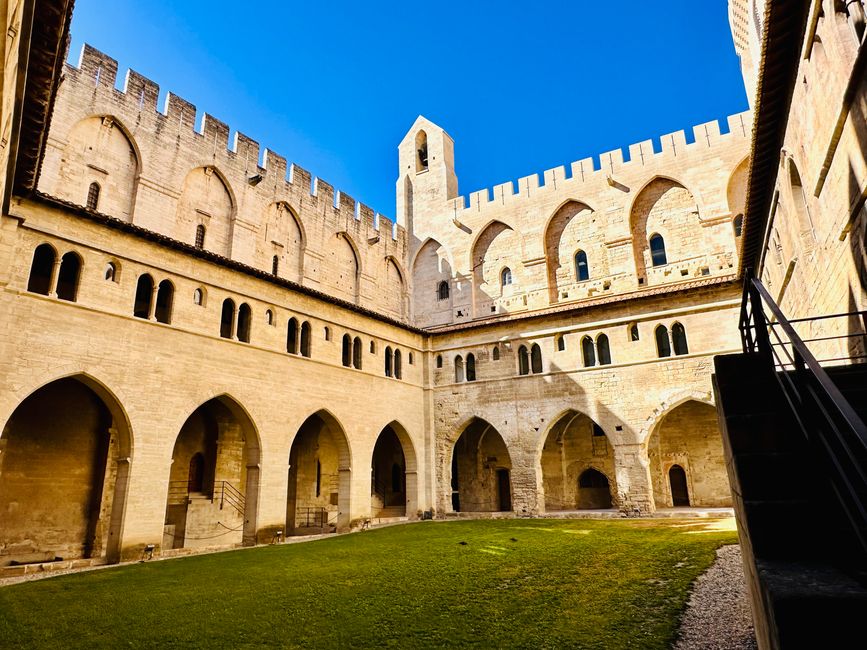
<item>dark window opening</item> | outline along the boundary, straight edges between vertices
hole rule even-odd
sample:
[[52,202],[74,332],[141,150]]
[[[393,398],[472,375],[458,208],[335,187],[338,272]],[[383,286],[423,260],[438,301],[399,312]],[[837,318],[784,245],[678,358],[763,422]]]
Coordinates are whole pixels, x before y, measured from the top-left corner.
[[399,349],[395,349],[394,354],[394,376],[398,379],[402,379],[402,354]]
[[467,354],[466,363],[466,380],[469,382],[476,380],[476,363],[474,354]]
[[591,367],[596,365],[595,351],[592,339],[588,336],[584,336],[582,339],[582,349],[583,363],[584,367]]
[[238,313],[237,334],[238,340],[249,344],[251,337],[251,324],[252,320],[251,309],[248,304],[242,303],[239,307]]
[[689,353],[685,330],[682,324],[678,323],[674,323],[671,332],[673,347],[675,355],[685,355]]
[[543,369],[542,366],[542,361],[541,350],[539,345],[534,343],[531,347],[531,368],[533,373],[541,373]]
[[221,313],[220,332],[220,337],[228,339],[232,337],[232,330],[235,306],[234,301],[230,299],[225,299],[222,305]]
[[311,354],[311,327],[309,323],[305,321],[301,326],[300,343],[300,354],[304,357],[310,358]]
[[611,357],[610,353],[609,340],[606,334],[600,334],[597,338],[597,354],[599,365],[606,365],[611,364]]
[[152,277],[148,274],[144,274],[138,278],[134,304],[134,317],[145,319],[149,319],[151,302],[153,294],[154,282]]
[[166,324],[170,324],[172,312],[174,287],[169,280],[163,280],[158,287],[156,302],[155,317],[157,321]]
[[53,248],[48,244],[42,244],[35,249],[28,282],[27,291],[44,295],[49,295],[54,265],[56,260],[56,254]]
[[661,266],[667,264],[667,260],[664,241],[662,236],[658,234],[654,234],[650,239],[650,247],[652,263],[653,267]]
[[351,367],[352,361],[352,342],[351,337],[347,334],[345,334],[342,339],[342,365],[345,367]]
[[437,291],[438,300],[447,300],[450,294],[449,283],[444,280],[439,283]]
[[352,347],[353,367],[356,369],[362,369],[362,342],[359,337],[355,337]]
[[521,345],[518,352],[519,370],[519,375],[525,375],[529,374],[529,358],[528,351],[526,346]]
[[589,267],[586,253],[583,250],[579,250],[575,256],[576,277],[578,281],[585,281],[589,279]]
[[59,299],[73,302],[76,301],[82,263],[80,257],[75,252],[69,252],[62,256],[59,270],[56,293]]
[[384,366],[385,376],[390,377],[393,375],[393,368],[392,364],[393,358],[393,353],[391,348],[388,345],[385,350],[384,361]]
[[205,229],[204,225],[199,224],[196,228],[195,239],[195,247],[198,249],[204,249],[205,233]]
[[287,327],[287,338],[286,349],[288,353],[293,355],[298,353],[298,321],[294,317],[289,320]]
[[97,210],[100,194],[100,184],[94,182],[89,185],[87,196],[86,204],[87,210],[95,211]]
[[655,334],[658,357],[662,358],[671,356],[671,348],[669,340],[667,328],[663,325],[658,325],[655,330]]

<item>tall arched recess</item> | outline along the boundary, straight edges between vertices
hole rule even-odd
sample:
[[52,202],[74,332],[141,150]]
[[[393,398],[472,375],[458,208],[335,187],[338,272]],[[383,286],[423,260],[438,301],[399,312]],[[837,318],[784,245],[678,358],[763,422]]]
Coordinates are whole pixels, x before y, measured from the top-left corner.
[[[122,554],[122,541],[132,447],[132,433],[124,409],[115,396],[100,383],[86,375],[76,375],[50,382],[32,393],[20,403],[2,429],[3,452],[0,456],[0,567],[16,561],[21,563],[79,558],[101,558],[110,563],[119,562]],[[131,557],[141,550],[136,548],[125,553]]]
[[351,461],[349,444],[343,427],[331,413],[324,409],[308,417],[297,431],[290,451],[286,508],[286,535],[300,535],[348,530],[350,521]]
[[[286,201],[278,201],[267,207],[264,224],[258,237],[257,252],[259,268],[270,271],[279,277],[300,283],[303,278],[303,266],[306,241],[302,221]],[[274,273],[274,261],[276,257],[276,273]]]
[[[451,306],[454,299],[451,282],[454,271],[448,250],[434,239],[428,239],[421,247],[415,257],[412,268],[412,312],[416,323],[422,326],[436,325],[451,322]],[[446,290],[441,290],[442,282],[446,282]]]
[[488,422],[480,418],[473,418],[464,428],[453,447],[449,476],[449,483],[451,494],[450,504],[452,512],[512,512],[511,461],[509,452],[504,440],[498,431]]
[[[694,195],[679,182],[665,177],[656,177],[644,186],[634,199],[630,213],[630,226],[633,239],[633,251],[638,282],[644,286],[682,280],[680,273],[666,273],[653,268],[720,250],[720,247],[702,225],[699,217],[698,206]],[[665,260],[662,264],[652,258],[650,240],[656,234],[664,240]]]
[[259,487],[260,445],[256,427],[243,407],[231,397],[222,395],[209,400],[194,410],[185,421],[177,435],[173,449],[166,508],[163,548],[198,548],[210,546],[229,546],[241,543],[248,545],[256,543]]
[[125,221],[132,221],[138,180],[141,167],[141,157],[135,141],[126,127],[114,117],[109,115],[86,117],[70,128],[61,156],[59,173],[49,181],[54,184],[46,189],[48,193],[83,206],[87,204],[89,188],[95,183],[99,188],[97,204],[92,209]]
[[[471,256],[471,266],[473,278],[473,303],[476,314],[490,313],[489,307],[493,304],[502,304],[500,299],[513,293],[522,282],[521,273],[522,250],[520,236],[508,225],[499,221],[493,221],[482,230],[473,244]],[[507,284],[501,283],[501,273],[504,268],[509,268],[511,281]]]
[[[172,235],[177,239],[192,244],[196,244],[196,235],[201,225],[207,233],[203,246],[206,250],[231,258],[235,210],[234,196],[226,179],[215,166],[203,166],[189,171],[184,181],[178,205],[178,210]],[[165,229],[161,224],[154,224],[153,229],[162,233]]]
[[568,201],[559,208],[549,220],[545,233],[545,248],[549,294],[551,303],[578,297],[576,285],[581,281],[576,275],[573,261],[576,253],[579,249],[585,252],[588,258],[592,262],[593,276],[607,275],[607,256],[604,244],[604,229],[594,227],[593,211],[586,203],[575,201]]
[[322,276],[325,284],[330,287],[336,297],[341,298],[349,302],[356,303],[359,296],[361,268],[356,246],[347,233],[341,232],[331,236],[327,247],[325,263],[328,268],[323,270]]
[[395,421],[384,427],[378,436],[371,456],[371,517],[379,518],[407,517],[411,519],[417,518],[419,509],[416,453],[409,435],[402,425]]

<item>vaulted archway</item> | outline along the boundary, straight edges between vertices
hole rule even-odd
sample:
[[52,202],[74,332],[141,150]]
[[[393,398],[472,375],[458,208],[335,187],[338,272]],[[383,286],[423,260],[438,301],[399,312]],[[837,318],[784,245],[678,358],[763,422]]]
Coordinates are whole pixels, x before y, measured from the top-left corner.
[[119,562],[132,447],[132,435],[124,409],[110,391],[87,375],[76,375],[50,382],[32,393],[19,404],[3,427],[0,441],[0,567],[13,561],[24,563],[79,558],[104,558],[109,562]]
[[481,418],[473,418],[464,428],[453,447],[450,476],[452,512],[512,512],[511,459],[506,443],[496,428]]
[[619,501],[614,481],[615,471],[614,449],[604,430],[588,416],[575,410],[567,410],[549,428],[541,453],[541,464],[546,511],[561,511],[608,508]]
[[256,519],[259,485],[259,444],[257,431],[248,414],[233,398],[223,395],[209,400],[194,410],[182,426],[174,444],[167,496],[163,548],[171,549],[252,544],[256,541]]
[[324,409],[308,417],[297,431],[290,451],[286,513],[286,535],[303,535],[347,529],[349,525],[351,476],[350,451],[345,431],[337,419]]
[[414,448],[407,432],[398,422],[392,422],[381,431],[374,446],[371,461],[371,516],[377,518],[408,517],[412,518],[417,515],[418,505],[417,462]]

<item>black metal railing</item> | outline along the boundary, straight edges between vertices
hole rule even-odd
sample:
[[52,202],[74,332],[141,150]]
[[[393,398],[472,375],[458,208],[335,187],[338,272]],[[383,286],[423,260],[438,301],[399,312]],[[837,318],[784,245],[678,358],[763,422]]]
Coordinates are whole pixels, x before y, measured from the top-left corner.
[[230,483],[226,481],[221,481],[216,487],[215,492],[219,494],[220,506],[221,511],[226,506],[231,507],[242,516],[245,514],[245,498],[244,494]]
[[[864,318],[864,311],[802,319],[788,320],[762,283],[747,269],[745,279],[739,326],[745,353],[759,354],[766,358],[798,425],[808,442],[824,456],[830,469],[831,485],[838,500],[863,548],[867,551],[867,468],[867,426],[821,366],[821,362],[840,362],[862,358],[858,354],[819,361],[808,348],[807,342],[799,336],[793,323],[830,318]],[[819,337],[813,340],[822,341],[853,336],[846,334],[838,337]]]

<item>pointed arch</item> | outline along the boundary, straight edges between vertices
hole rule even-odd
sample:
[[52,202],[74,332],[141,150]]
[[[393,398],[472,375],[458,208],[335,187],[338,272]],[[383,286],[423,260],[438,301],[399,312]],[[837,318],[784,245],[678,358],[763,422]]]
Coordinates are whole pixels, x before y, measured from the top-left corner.
[[[23,391],[8,391],[3,401],[0,431],[4,439],[4,452],[0,460],[0,506],[6,515],[0,535],[0,549],[13,548],[23,535],[35,549],[61,553],[68,557],[105,557],[110,564],[120,561],[122,553],[124,520],[133,443],[132,427],[122,401],[107,385],[88,373],[76,369],[69,372],[46,375]],[[56,486],[59,480],[65,486],[62,500],[54,499],[54,491],[37,489],[38,483],[46,481]],[[20,469],[13,472],[2,472],[3,462],[12,463]],[[10,510],[10,502],[19,506]],[[55,518],[57,508],[63,514]]]
[[399,261],[392,255],[385,256],[385,285],[383,288],[385,292],[385,309],[402,318],[406,315],[406,298],[407,294],[406,283],[406,275]]
[[55,247],[48,243],[42,243],[35,248],[31,264],[28,280],[27,291],[33,293],[37,293],[46,296],[50,294],[54,268],[58,258],[58,253]]
[[730,214],[734,216],[745,212],[746,204],[746,194],[750,162],[750,158],[748,155],[738,163],[733,169],[729,177],[726,190],[727,206]]
[[180,195],[175,223],[175,232],[169,234],[177,239],[194,244],[198,244],[199,225],[207,232],[206,249],[231,258],[233,232],[237,206],[237,201],[233,190],[226,176],[215,165],[205,165],[191,169],[185,177]]
[[[451,283],[454,273],[454,264],[451,252],[438,241],[429,236],[415,252],[409,267],[412,271],[412,313],[416,321],[421,325],[426,326],[446,323],[451,321]],[[444,297],[439,288],[444,282],[447,289]]]
[[[544,232],[544,241],[550,302],[557,302],[572,286],[581,281],[577,266],[572,266],[577,252],[576,246],[584,253],[586,266],[588,253],[598,262],[605,258],[603,229],[594,229],[588,234],[588,229],[582,226],[586,220],[591,219],[595,211],[586,202],[570,199],[562,203],[548,219]],[[603,275],[608,272],[603,270]]]
[[501,297],[504,293],[504,288],[511,285],[503,285],[501,281],[501,272],[506,267],[510,268],[513,281],[520,281],[520,265],[522,246],[520,235],[509,225],[499,220],[492,220],[477,235],[470,250],[470,268],[472,272],[475,309],[483,310],[485,305]]
[[307,235],[302,221],[296,210],[285,199],[273,202],[266,208],[264,216],[264,226],[260,231],[257,247],[260,258],[264,262],[270,259],[273,267],[273,260],[277,258],[280,276],[295,282],[301,282],[304,274],[304,259],[307,246]]
[[362,270],[360,253],[357,246],[349,234],[345,231],[336,232],[328,247],[328,262],[331,267],[331,273],[324,276],[337,297],[355,303],[359,299],[360,281]]
[[513,511],[510,469],[512,465],[510,452],[506,441],[497,429],[484,419],[473,416],[460,428],[445,468],[445,485],[450,486],[450,498],[444,499],[453,512],[482,512]]

